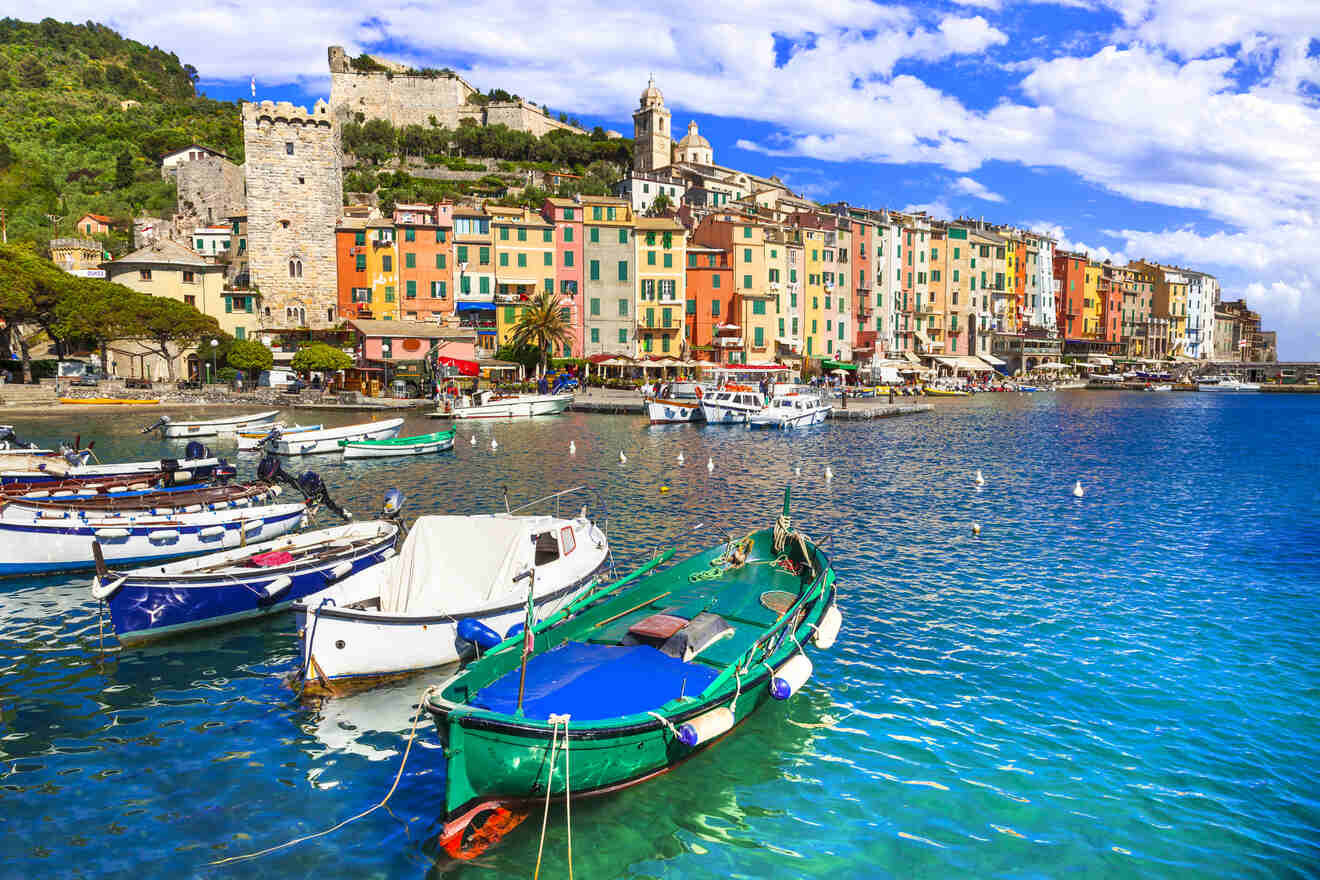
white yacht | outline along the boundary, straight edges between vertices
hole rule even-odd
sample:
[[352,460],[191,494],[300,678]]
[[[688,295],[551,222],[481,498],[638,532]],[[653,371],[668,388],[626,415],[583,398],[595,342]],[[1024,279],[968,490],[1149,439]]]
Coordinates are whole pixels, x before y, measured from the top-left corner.
[[740,389],[735,387],[703,393],[700,405],[705,420],[712,424],[746,424],[752,416],[760,412],[764,407],[764,401],[759,392],[751,389]]
[[824,422],[832,408],[815,395],[789,394],[774,397],[769,405],[749,418],[749,425],[754,428],[761,427],[794,428],[820,424]]

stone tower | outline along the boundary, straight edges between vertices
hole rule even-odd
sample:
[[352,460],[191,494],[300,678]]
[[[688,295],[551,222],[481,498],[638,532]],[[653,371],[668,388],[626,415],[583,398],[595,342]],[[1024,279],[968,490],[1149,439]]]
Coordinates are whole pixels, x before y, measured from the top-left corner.
[[638,172],[654,172],[669,166],[671,162],[671,113],[664,105],[663,98],[652,77],[640,98],[639,109],[634,112],[634,150],[633,171]]
[[246,164],[248,244],[251,281],[261,292],[260,326],[264,329],[306,327],[325,330],[338,324],[335,227],[342,209],[342,151],[339,127],[334,124],[325,101],[318,101],[311,112],[286,102],[243,103],[243,120]]

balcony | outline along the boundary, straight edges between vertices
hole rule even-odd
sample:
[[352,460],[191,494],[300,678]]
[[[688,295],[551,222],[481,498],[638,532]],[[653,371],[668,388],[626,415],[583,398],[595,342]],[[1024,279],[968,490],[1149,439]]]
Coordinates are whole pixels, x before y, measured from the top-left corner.
[[639,319],[638,326],[639,329],[656,331],[681,331],[683,328],[682,322],[672,318],[667,322],[658,317],[654,319]]
[[390,248],[394,247],[395,243],[393,240],[381,239],[371,239],[371,245],[373,249]]
[[714,345],[719,348],[741,348],[743,344],[743,339],[740,335],[739,337],[719,337],[714,340]]

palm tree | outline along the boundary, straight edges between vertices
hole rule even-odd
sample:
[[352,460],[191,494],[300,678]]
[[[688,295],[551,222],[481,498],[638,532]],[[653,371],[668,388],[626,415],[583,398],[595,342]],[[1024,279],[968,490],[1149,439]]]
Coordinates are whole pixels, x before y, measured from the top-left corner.
[[571,329],[562,312],[562,307],[556,295],[548,290],[543,290],[532,297],[524,307],[514,328],[511,340],[514,345],[528,345],[536,347],[541,355],[538,370],[538,376],[545,371],[555,344],[563,345],[571,341]]

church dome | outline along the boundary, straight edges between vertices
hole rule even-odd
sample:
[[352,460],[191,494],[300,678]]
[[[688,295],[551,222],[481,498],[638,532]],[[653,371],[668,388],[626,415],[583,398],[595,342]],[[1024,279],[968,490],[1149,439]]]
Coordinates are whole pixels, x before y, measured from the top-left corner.
[[649,79],[647,88],[640,94],[640,107],[663,106],[663,97],[659,89],[655,86],[653,76]]
[[698,124],[694,121],[690,121],[688,126],[687,133],[678,143],[678,148],[699,148],[710,149],[711,145],[708,140],[698,133]]

